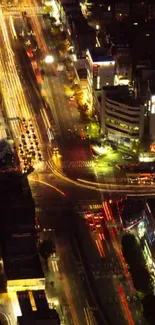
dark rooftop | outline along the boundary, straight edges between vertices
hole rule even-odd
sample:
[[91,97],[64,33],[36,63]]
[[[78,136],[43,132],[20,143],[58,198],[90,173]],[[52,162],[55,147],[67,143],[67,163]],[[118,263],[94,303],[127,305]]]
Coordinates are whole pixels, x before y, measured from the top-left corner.
[[8,239],[5,246],[5,251],[4,255],[8,256],[7,257],[7,259],[20,258],[34,255],[37,253],[36,248],[36,241],[34,236],[20,235],[15,235]]
[[43,312],[34,311],[30,314],[28,315],[18,316],[17,319],[19,325],[34,325],[40,323],[38,324],[60,325],[60,319],[58,314],[56,310],[54,309],[49,309],[49,311]]
[[142,218],[143,218],[145,209],[145,201],[142,199],[137,199],[129,198],[127,199],[122,201],[120,205],[121,210],[122,222],[123,220],[124,224],[129,225],[130,223]]
[[139,100],[134,98],[133,94],[130,94],[128,86],[106,86],[108,87],[103,87],[103,90],[107,92],[106,93],[107,98],[119,102],[117,103],[122,103],[122,104],[131,106],[135,107],[139,107],[140,106],[140,102]]
[[79,68],[78,70],[77,68],[77,72],[80,79],[86,79],[87,77],[87,69],[83,68]]
[[91,57],[93,62],[111,61],[114,61],[113,57],[110,54],[109,56],[109,52],[107,48],[97,47],[96,48],[90,49],[89,50]]
[[39,257],[39,256],[36,251],[36,254],[32,256],[21,256],[21,255],[14,257],[15,256],[9,258],[5,257],[4,260],[5,269],[6,275],[8,280],[14,280],[21,279],[19,280],[25,279],[29,279],[44,278],[44,274],[42,269],[41,264]]

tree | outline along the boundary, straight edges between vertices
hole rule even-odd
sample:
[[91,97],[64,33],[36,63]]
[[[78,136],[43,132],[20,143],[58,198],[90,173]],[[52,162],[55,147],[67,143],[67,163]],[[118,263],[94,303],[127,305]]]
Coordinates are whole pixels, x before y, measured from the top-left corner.
[[90,138],[98,138],[98,137],[100,133],[100,128],[99,123],[95,122],[92,122],[92,121],[88,123],[87,127],[87,131]]
[[70,87],[68,85],[64,85],[64,90],[67,97],[75,96],[74,95],[74,90]]
[[152,292],[152,283],[150,274],[148,270],[144,266],[140,266],[137,270],[132,269],[132,277],[134,286],[136,290],[143,293],[144,294],[149,294],[147,293]]
[[51,16],[49,17],[51,25],[55,25],[56,21],[55,17]]
[[52,26],[51,28],[51,32],[53,36],[58,36],[61,32],[59,27],[57,26]]
[[72,62],[70,58],[66,57],[65,59],[64,57],[62,61],[63,63],[66,68],[66,69],[70,69],[70,68],[72,64]]
[[146,295],[147,294],[152,292],[153,288],[152,278],[146,266],[146,262],[143,255],[141,246],[140,245],[135,236],[131,234],[127,234],[122,237],[122,252],[125,259],[129,267],[129,270],[131,274],[133,282],[134,285],[136,290]]
[[57,50],[61,52],[67,52],[68,50],[68,45],[67,40],[63,41],[60,41],[57,46]]
[[39,250],[40,254],[42,257],[43,258],[46,260],[53,254],[55,253],[55,246],[52,240],[47,240],[43,241],[40,245]]
[[45,6],[44,9],[44,14],[46,15],[50,15],[53,11],[53,7],[51,6]]
[[155,321],[155,296],[152,294],[150,294],[146,296],[142,299],[143,312],[144,316],[147,321],[148,324],[150,325],[154,325]]

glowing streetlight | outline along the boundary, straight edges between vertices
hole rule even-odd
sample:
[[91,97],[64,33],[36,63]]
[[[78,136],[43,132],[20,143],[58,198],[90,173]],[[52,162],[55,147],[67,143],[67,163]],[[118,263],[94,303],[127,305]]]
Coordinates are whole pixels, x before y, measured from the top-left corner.
[[45,58],[45,63],[49,64],[54,62],[54,59],[52,55],[47,55]]
[[97,23],[96,28],[97,31],[98,29],[99,31],[100,27]]

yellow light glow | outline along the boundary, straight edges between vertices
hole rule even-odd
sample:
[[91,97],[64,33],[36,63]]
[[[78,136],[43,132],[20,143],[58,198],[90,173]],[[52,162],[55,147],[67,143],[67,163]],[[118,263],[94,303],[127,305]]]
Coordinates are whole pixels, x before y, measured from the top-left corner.
[[52,55],[48,55],[46,56],[44,61],[46,62],[44,63],[50,64],[54,62],[54,59]]

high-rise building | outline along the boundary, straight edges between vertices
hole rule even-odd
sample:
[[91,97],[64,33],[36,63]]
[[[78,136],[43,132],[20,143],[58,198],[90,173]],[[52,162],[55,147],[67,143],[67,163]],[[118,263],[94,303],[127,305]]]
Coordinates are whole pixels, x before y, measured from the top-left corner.
[[91,75],[93,82],[93,86],[95,90],[99,90],[103,88],[101,87],[108,86],[112,86],[114,85],[115,65],[115,61],[111,55],[109,53],[108,49],[103,48],[99,47],[98,47],[88,50],[87,51],[87,59],[89,63]]
[[128,87],[124,86],[115,86],[113,87],[104,87],[102,92],[101,111],[101,128],[104,135],[110,140],[127,146],[131,149],[134,142],[139,142],[143,136],[144,122],[144,107],[140,103],[140,102],[131,96]]

